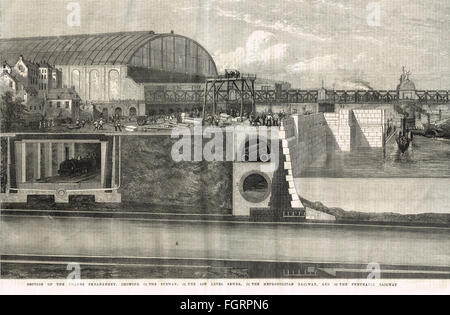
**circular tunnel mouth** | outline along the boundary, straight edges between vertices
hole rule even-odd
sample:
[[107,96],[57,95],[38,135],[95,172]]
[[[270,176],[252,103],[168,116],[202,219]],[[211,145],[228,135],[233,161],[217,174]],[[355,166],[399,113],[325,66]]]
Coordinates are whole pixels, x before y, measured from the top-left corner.
[[265,174],[261,173],[253,173],[243,176],[241,182],[241,195],[248,201],[254,203],[258,203],[262,202],[268,198],[270,194],[270,179]]

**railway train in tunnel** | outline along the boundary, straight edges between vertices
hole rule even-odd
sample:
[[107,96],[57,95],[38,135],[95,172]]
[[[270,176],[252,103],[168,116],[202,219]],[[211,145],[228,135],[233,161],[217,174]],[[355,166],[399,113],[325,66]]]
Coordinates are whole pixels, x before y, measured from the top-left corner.
[[68,159],[60,163],[58,173],[60,177],[75,176],[81,176],[79,175],[95,172],[98,168],[99,163],[95,154],[94,154],[87,157],[75,159]]

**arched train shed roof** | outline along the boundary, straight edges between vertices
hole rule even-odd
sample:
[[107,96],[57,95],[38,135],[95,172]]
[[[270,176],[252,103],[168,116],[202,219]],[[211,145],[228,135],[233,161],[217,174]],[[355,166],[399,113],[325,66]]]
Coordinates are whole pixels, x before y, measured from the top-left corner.
[[148,43],[159,38],[168,37],[172,37],[183,38],[192,42],[199,46],[210,58],[217,73],[217,69],[213,59],[209,52],[198,43],[190,38],[175,34],[157,34],[153,32],[143,31],[141,32],[128,32],[97,34],[63,36],[53,37],[36,37],[20,38],[0,39],[0,57],[2,61],[6,61],[10,64],[14,64],[20,55],[23,55],[25,59],[37,63],[44,61],[52,65],[77,65],[81,66],[98,65],[127,65],[137,51]]

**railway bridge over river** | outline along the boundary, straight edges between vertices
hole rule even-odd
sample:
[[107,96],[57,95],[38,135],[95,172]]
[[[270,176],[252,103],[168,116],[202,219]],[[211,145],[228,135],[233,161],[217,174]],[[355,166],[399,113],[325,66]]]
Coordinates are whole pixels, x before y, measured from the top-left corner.
[[[255,96],[257,104],[280,103],[329,103],[336,104],[359,103],[363,104],[384,103],[393,103],[400,100],[397,90],[329,90],[323,89],[309,90],[293,89],[287,90],[265,89],[255,90]],[[146,102],[150,104],[155,104],[159,103],[168,104],[187,104],[192,103],[199,104],[203,102],[205,94],[204,89],[194,89],[190,90],[152,90],[146,92]],[[418,90],[414,92],[412,99],[424,104],[446,104],[450,103],[450,90],[444,90],[440,91],[432,90]],[[225,90],[218,93],[218,102],[223,103],[237,101],[237,99],[232,92],[227,93]],[[251,103],[251,91],[244,91],[244,98],[246,103]],[[207,98],[210,103],[213,99],[212,92],[210,92]]]

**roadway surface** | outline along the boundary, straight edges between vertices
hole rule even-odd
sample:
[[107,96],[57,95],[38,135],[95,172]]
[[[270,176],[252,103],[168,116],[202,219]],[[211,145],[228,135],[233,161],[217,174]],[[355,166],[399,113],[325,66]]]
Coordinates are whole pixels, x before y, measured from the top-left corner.
[[187,221],[98,219],[90,218],[63,218],[3,215],[0,222],[0,253],[4,255],[33,255],[103,257],[162,258],[207,259],[253,261],[268,261],[365,264],[372,263],[412,266],[431,266],[450,267],[450,228],[427,228],[313,224],[252,224],[244,223]]

